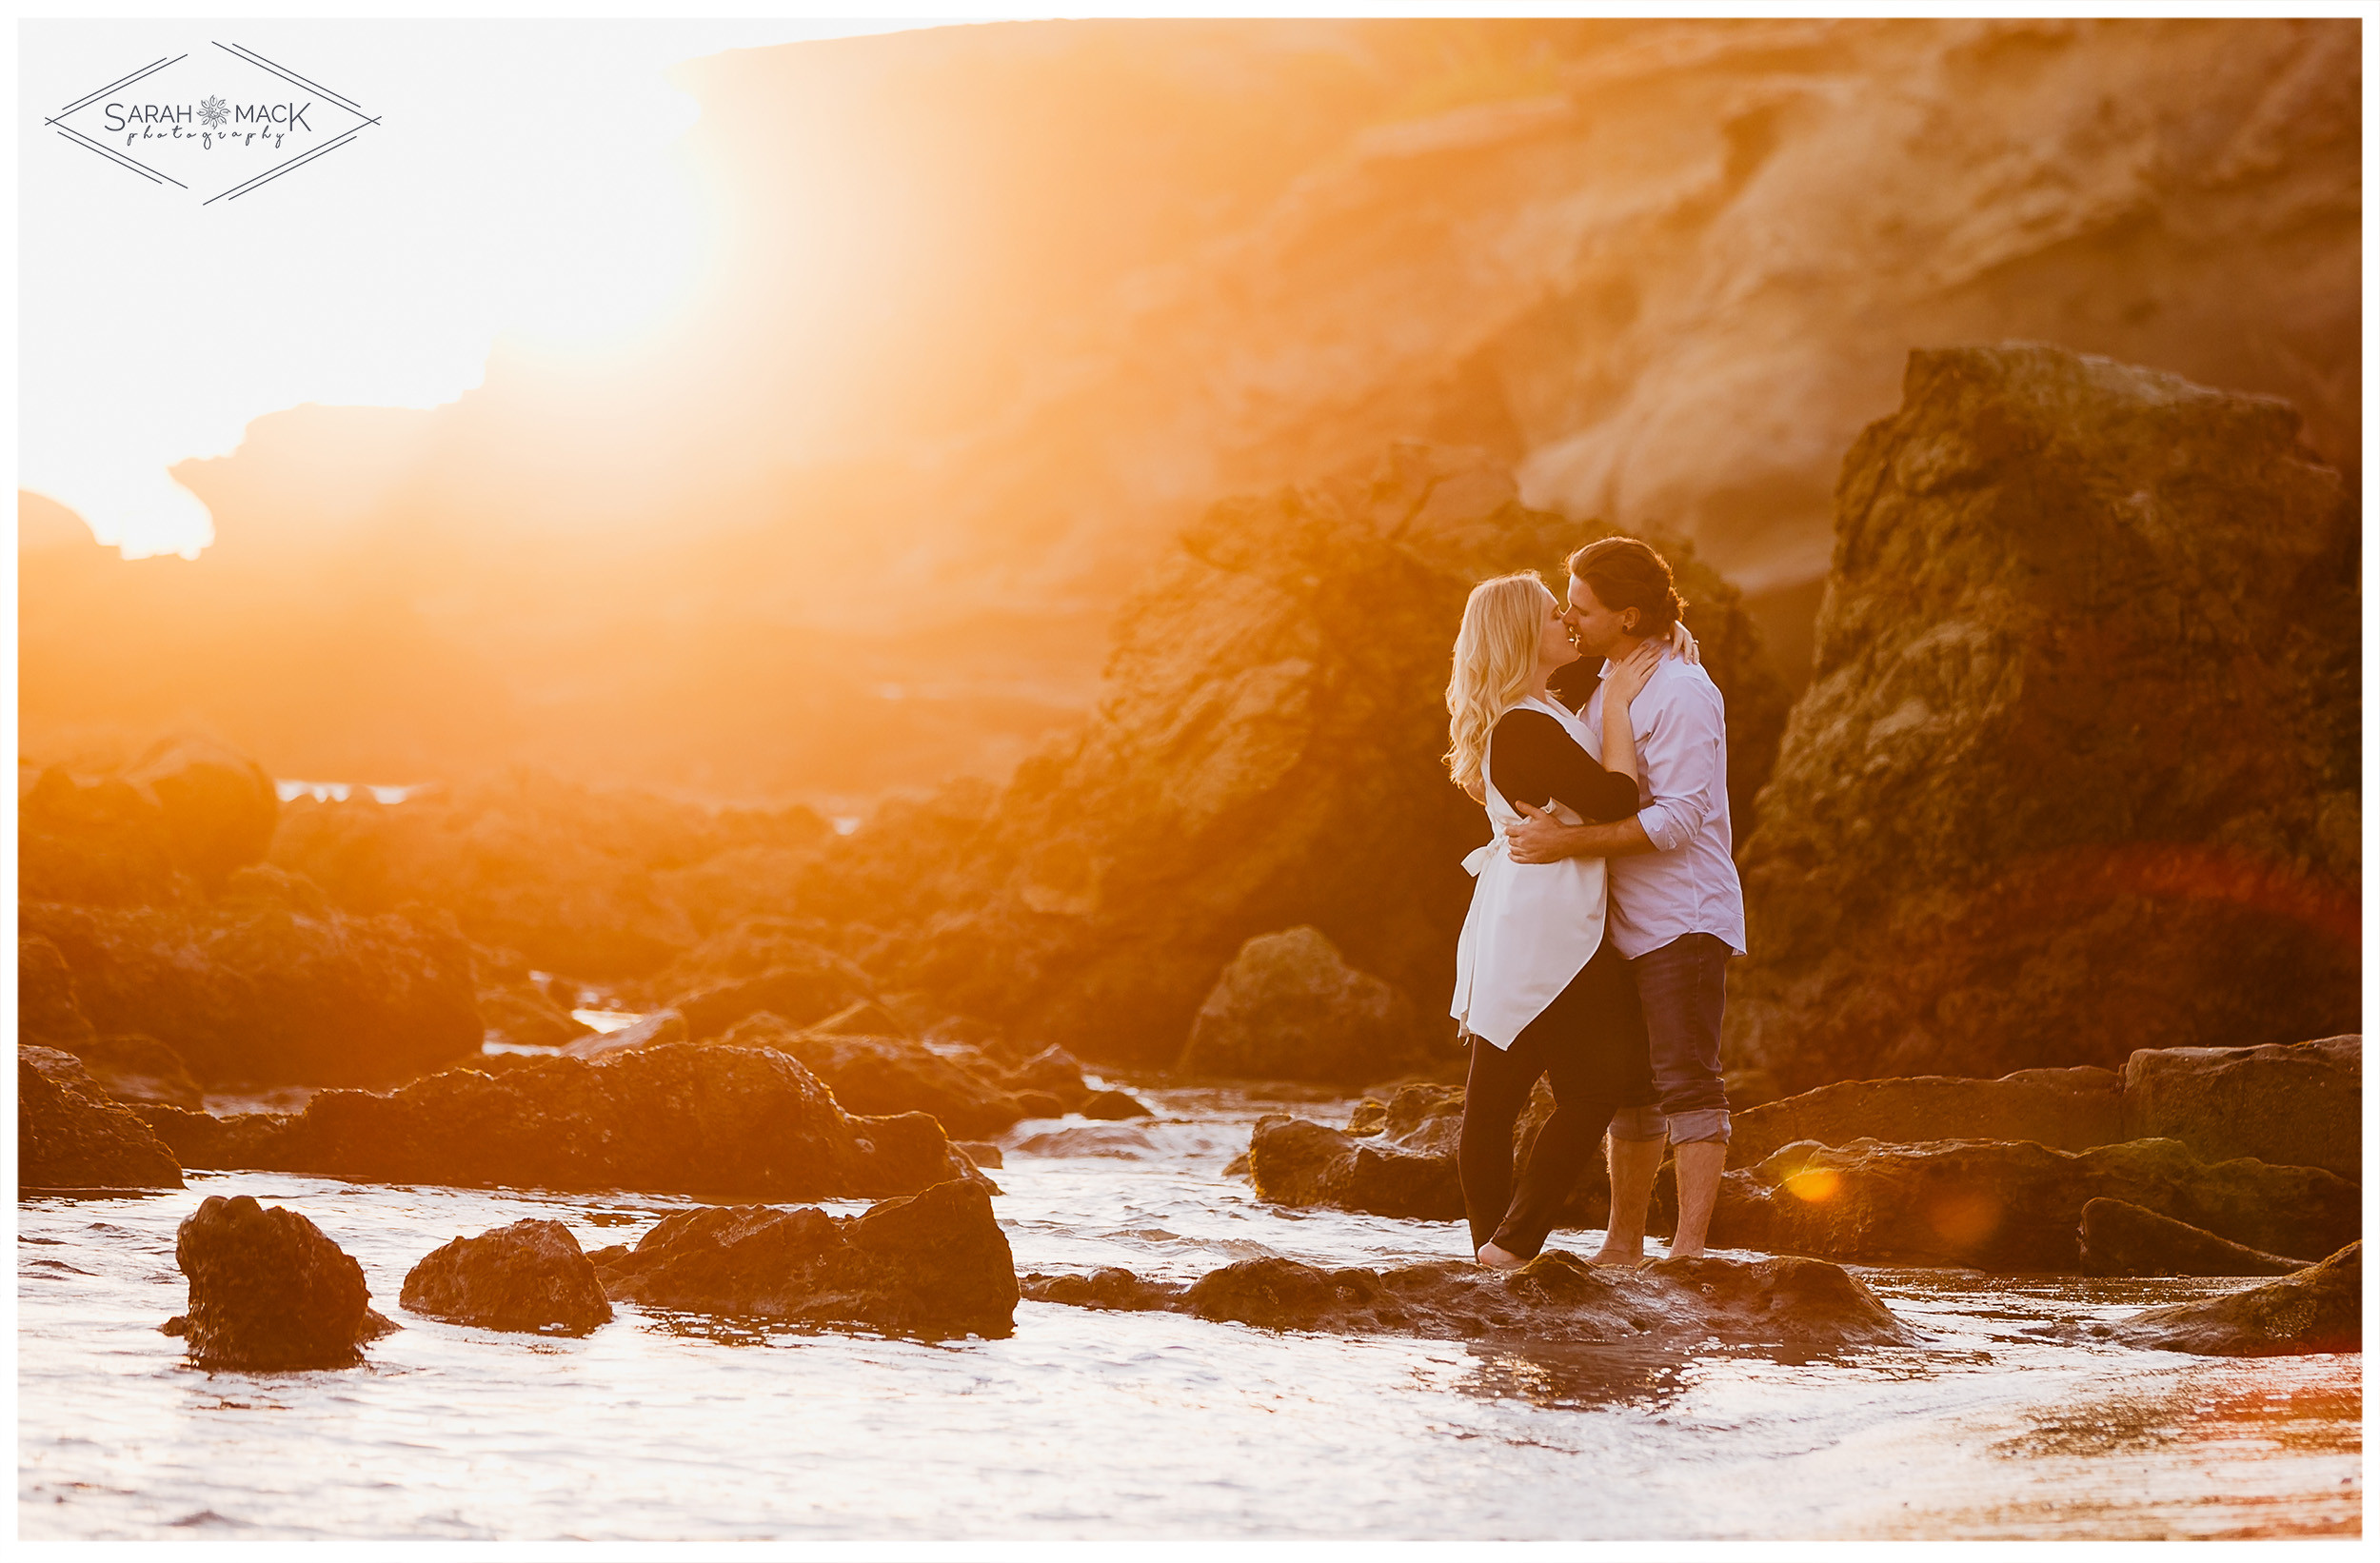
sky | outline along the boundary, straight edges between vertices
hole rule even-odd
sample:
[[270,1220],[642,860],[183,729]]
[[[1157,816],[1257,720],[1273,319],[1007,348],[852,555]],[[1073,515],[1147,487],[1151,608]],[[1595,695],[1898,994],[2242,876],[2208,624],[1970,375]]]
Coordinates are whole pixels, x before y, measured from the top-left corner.
[[[230,453],[253,418],[305,403],[432,407],[477,386],[500,333],[548,353],[602,353],[665,328],[701,285],[714,225],[678,151],[699,106],[665,78],[672,64],[723,50],[934,24],[875,20],[27,22],[20,29],[20,485],[65,505],[129,555],[198,552],[212,536],[207,509],[168,474],[174,462]],[[199,151],[188,141],[120,143],[109,104],[219,98],[314,102],[312,88],[278,83],[232,50],[272,63],[334,97],[306,122],[320,136],[356,125],[354,139],[231,199],[205,199],[267,163],[243,148]],[[160,184],[43,121],[158,59],[188,58],[77,109],[69,125],[189,187]]]

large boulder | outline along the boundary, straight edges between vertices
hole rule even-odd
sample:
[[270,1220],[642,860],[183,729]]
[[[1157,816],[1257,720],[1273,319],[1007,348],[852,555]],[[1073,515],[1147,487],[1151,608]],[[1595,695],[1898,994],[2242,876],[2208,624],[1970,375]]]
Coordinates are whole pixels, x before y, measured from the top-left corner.
[[149,1036],[174,1049],[201,1083],[372,1085],[398,1081],[479,1051],[483,1038],[468,947],[449,921],[431,912],[358,917],[336,911],[303,879],[266,864],[236,870],[219,900],[206,906],[107,907],[28,901],[20,910],[21,927],[55,946],[70,970],[81,1009],[98,1031]]
[[845,1322],[936,1338],[973,1334],[994,1338],[1011,1334],[1019,1292],[1011,1252],[982,1187],[953,1180],[878,1204],[859,1217],[837,1218],[814,1208],[789,1211],[759,1206],[712,1207],[671,1215],[647,1232],[634,1247],[603,1250],[595,1256],[611,1297],[660,1308],[724,1313],[814,1323]]
[[2343,1036],[2288,1045],[2220,1048],[2168,1048],[2136,1050],[2124,1064],[2122,1104],[2125,1138],[2166,1138],[2180,1140],[2206,1160],[2251,1157],[2261,1160],[2321,1167],[2355,1181],[2361,1177],[2360,1036]]
[[2081,1266],[2091,1274],[2108,1276],[2264,1276],[2288,1274],[2303,1267],[2300,1261],[2254,1250],[2123,1200],[2094,1197],[2083,1206],[2079,1235]]
[[2084,1066],[2021,1070],[1993,1080],[1934,1076],[1838,1082],[1733,1115],[1728,1159],[1738,1167],[1755,1164],[1785,1146],[1803,1139],[1839,1146],[1860,1138],[1911,1142],[1958,1138],[2025,1140],[2064,1150],[2080,1150],[2141,1136],[2126,1134],[2120,1077],[2111,1070]]
[[473,1237],[458,1237],[424,1257],[407,1275],[399,1298],[404,1309],[455,1322],[504,1330],[582,1335],[612,1318],[612,1310],[593,1268],[567,1226],[558,1221],[526,1219]]
[[1811,686],[1798,703],[1742,860],[1753,953],[1730,979],[1728,1044],[1734,1061],[1767,1066],[1791,1090],[1839,1079],[2084,1064],[2116,1068],[2145,1039],[2184,1045],[2281,1043],[2354,1028],[2359,1011],[2359,540],[2350,492],[2298,442],[2299,418],[2287,405],[2049,346],[2020,345],[1913,352],[1898,413],[1868,427],[1845,458],[1835,498],[1835,541]]
[[363,1362],[361,1346],[387,1326],[368,1307],[369,1295],[361,1267],[303,1215],[244,1196],[208,1197],[176,1231],[175,1257],[188,1283],[188,1311],[167,1327],[187,1337],[188,1355],[197,1366],[211,1371],[276,1371],[353,1367]]
[[[1446,658],[1468,589],[1480,578],[1522,567],[1557,570],[1565,554],[1611,528],[1524,507],[1509,471],[1478,451],[1398,445],[1370,481],[1225,500],[1178,535],[1124,608],[1090,721],[1022,762],[1002,793],[959,786],[925,805],[885,809],[853,836],[827,843],[797,903],[814,916],[915,928],[871,960],[883,982],[1095,1058],[1171,1066],[1221,973],[1250,938],[1306,925],[1431,1017],[1449,989],[1448,960],[1472,890],[1460,860],[1489,835],[1484,815],[1444,778]],[[1735,593],[1683,548],[1673,552],[1710,671],[1729,697],[1732,800],[1744,820],[1773,752],[1785,700]]]
[[2360,1353],[2361,1341],[2360,1240],[2314,1265],[2261,1286],[2210,1299],[2146,1310],[2114,1325],[2112,1337],[2123,1345],[2200,1355],[2240,1356]]
[[1453,1157],[1375,1144],[1310,1121],[1270,1114],[1259,1119],[1252,1132],[1249,1153],[1250,1175],[1259,1197],[1268,1202],[1300,1207],[1326,1206],[1384,1216],[1437,1220],[1459,1219],[1465,1211],[1459,1176]]
[[[947,1178],[981,1177],[952,1152],[940,1125],[923,1114],[858,1118],[843,1112],[823,1084],[796,1059],[771,1050],[680,1043],[626,1053],[594,1063],[565,1058],[537,1058],[494,1075],[468,1068],[431,1075],[387,1095],[347,1090],[321,1091],[296,1116],[215,1137],[220,1149],[264,1168],[383,1181],[525,1186],[579,1191],[622,1189],[770,1199],[884,1197],[913,1193]],[[196,1148],[208,1137],[192,1133],[187,1140]]]
[[1839,1149],[1805,1142],[1784,1148],[1753,1168],[1725,1175],[1710,1233],[1713,1244],[1818,1256],[1846,1261],[1969,1266],[1997,1272],[2080,1273],[2084,1268],[2079,1238],[2083,1209],[2094,1198],[2120,1199],[2265,1253],[2300,1257],[2329,1252],[2359,1235],[2361,1212],[2358,1187],[2320,1169],[2268,1164],[2244,1158],[2204,1163],[2174,1140],[2145,1140],[2068,1153],[2027,1142],[1957,1140],[1903,1145],[1859,1140]]
[[17,1180],[20,1188],[183,1188],[182,1168],[171,1152],[138,1117],[109,1098],[73,1056],[51,1049],[19,1044]]
[[1178,1068],[1192,1075],[1359,1083],[1395,1075],[1419,1058],[1426,1038],[1415,1001],[1383,980],[1349,966],[1330,940],[1315,927],[1303,926],[1248,940],[1218,979],[1193,1021]]
[[1039,1301],[1133,1311],[1163,1309],[1267,1328],[1412,1335],[1440,1339],[1491,1338],[1700,1347],[1715,1340],[1727,1345],[1817,1348],[1914,1343],[1918,1337],[1858,1280],[1833,1264],[1792,1257],[1745,1262],[1713,1257],[1665,1260],[1636,1270],[1594,1267],[1565,1252],[1549,1250],[1517,1271],[1497,1272],[1461,1262],[1439,1262],[1378,1271],[1359,1267],[1329,1271],[1281,1256],[1251,1257],[1210,1273],[1186,1287],[1151,1282],[1112,1268],[1090,1277],[1033,1276],[1026,1294]]
[[874,1115],[921,1112],[933,1116],[949,1136],[970,1138],[999,1135],[1027,1116],[1017,1097],[963,1065],[937,1054],[921,1043],[895,1038],[786,1033],[765,1043],[799,1059],[825,1082],[845,1111]]

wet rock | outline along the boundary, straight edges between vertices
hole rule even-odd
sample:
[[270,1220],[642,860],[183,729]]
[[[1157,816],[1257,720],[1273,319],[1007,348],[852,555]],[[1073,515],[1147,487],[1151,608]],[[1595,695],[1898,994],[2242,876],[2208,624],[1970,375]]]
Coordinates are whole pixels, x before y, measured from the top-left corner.
[[2125,1201],[2101,1197],[2089,1200],[2083,1207],[2079,1241],[2082,1267],[2090,1274],[2111,1276],[2265,1276],[2287,1274],[2302,1268],[2302,1261],[2259,1252]]
[[45,938],[22,935],[19,941],[18,1032],[20,1041],[70,1050],[94,1039],[95,1030],[82,1010],[71,972],[58,948]]
[[2207,1160],[2249,1157],[2271,1162],[2321,1167],[2350,1179],[2360,1181],[2362,1111],[2359,1036],[2342,1036],[2287,1045],[2245,1047],[2145,1049],[2132,1053],[2124,1067],[2122,1107],[2125,1137],[2177,1138]]
[[353,1367],[364,1359],[359,1346],[382,1331],[371,1317],[362,1267],[302,1215],[279,1206],[265,1208],[248,1196],[210,1197],[179,1225],[174,1254],[190,1288],[186,1331],[190,1359],[208,1371],[273,1371]]
[[1804,1140],[1840,1146],[1861,1138],[1906,1143],[1955,1138],[2024,1140],[2073,1152],[2134,1138],[2124,1133],[2120,1077],[2111,1070],[2086,1067],[2023,1070],[1991,1080],[1934,1076],[1839,1082],[1733,1115],[1729,1161],[1741,1167],[1757,1163],[1786,1145]]
[[965,1157],[979,1168],[1000,1169],[1004,1165],[1003,1148],[996,1143],[987,1141],[953,1141],[953,1148]]
[[971,1334],[996,1337],[1010,1335],[1019,1291],[1010,1249],[982,1190],[966,1182],[943,1182],[909,1197],[888,1200],[855,1217],[835,1218],[815,1208],[788,1211],[758,1206],[714,1207],[670,1215],[625,1253],[605,1250],[604,1286],[613,1299],[664,1308],[735,1314],[809,1322],[847,1322],[940,1338]]
[[494,1076],[467,1068],[428,1076],[387,1095],[328,1090],[312,1097],[304,1112],[265,1128],[252,1146],[261,1167],[384,1181],[535,1187],[579,1191],[623,1189],[774,1199],[880,1197],[911,1193],[946,1179],[982,1177],[952,1153],[940,1125],[923,1114],[852,1118],[799,1060],[769,1050],[679,1044],[633,1051],[592,1063],[563,1058],[531,1058]]
[[1153,1116],[1152,1110],[1137,1098],[1122,1091],[1108,1089],[1091,1094],[1078,1109],[1084,1117],[1099,1120],[1121,1120]]
[[95,1037],[69,1049],[86,1065],[94,1080],[111,1098],[123,1103],[169,1105],[194,1111],[204,1109],[203,1092],[177,1052],[152,1037],[120,1034]]
[[196,1110],[203,1105],[203,1095],[179,1054],[155,1039],[135,1034],[100,1035],[83,1013],[70,971],[54,944],[44,938],[20,938],[18,1032],[20,1040],[64,1051],[80,1058],[104,1092],[121,1102],[168,1103]]
[[[1539,1340],[1828,1347],[1914,1343],[1918,1336],[1859,1281],[1833,1264],[1793,1257],[1746,1262],[1713,1257],[1661,1260],[1642,1270],[1595,1266],[1564,1251],[1549,1250],[1517,1271],[1501,1273],[1460,1262],[1432,1263],[1379,1272],[1361,1268],[1328,1271],[1276,1256],[1243,1260],[1202,1276],[1168,1306],[1201,1317],[1281,1329],[1415,1335],[1433,1338],[1524,1337]],[[1135,1295],[1122,1281],[1111,1280],[1098,1290],[1118,1297]],[[1044,1287],[1048,1301],[1076,1301],[1075,1296]]]
[[873,998],[873,985],[863,972],[847,960],[823,948],[789,946],[780,952],[781,963],[759,975],[708,987],[678,998],[672,1006],[684,1015],[692,1039],[699,1040],[718,1036],[747,1017],[766,1011],[799,1025],[829,1017],[858,999]]
[[1836,1079],[2086,1064],[2118,1068],[2145,1037],[2189,1046],[2283,1043],[2354,1029],[2359,1012],[2359,538],[2351,493],[2299,443],[2300,418],[2288,405],[2035,344],[1915,351],[1909,357],[1900,411],[1868,427],[1845,458],[1835,496],[1836,537],[1813,671],[1741,860],[1750,917],[1765,932],[1729,980],[1728,1055],[1801,1090]]
[[267,864],[237,869],[219,900],[208,905],[117,908],[27,902],[19,912],[24,928],[53,944],[71,972],[81,1009],[100,1033],[149,1035],[174,1049],[200,1083],[379,1084],[398,1080],[479,1052],[483,1037],[468,947],[452,926],[435,914],[354,917],[329,909],[316,886]]
[[1067,1111],[1067,1104],[1061,1098],[1045,1091],[1023,1089],[1013,1093],[1024,1118],[1047,1118],[1062,1117]]
[[1359,1138],[1381,1134],[1385,1130],[1387,1107],[1385,1102],[1372,1098],[1367,1098],[1358,1103],[1352,1112],[1345,1133],[1351,1137]]
[[1078,1110],[1092,1095],[1079,1060],[1063,1049],[1054,1046],[1045,1048],[1006,1069],[1000,1078],[1011,1092],[1032,1091],[1044,1094],[1062,1103],[1065,1111]]
[[1114,1311],[1157,1311],[1174,1308],[1187,1288],[1180,1284],[1146,1280],[1124,1269],[1107,1266],[1088,1276],[1030,1274],[1020,1282],[1023,1299]]
[[2114,1325],[2113,1338],[2124,1345],[2209,1355],[2251,1356],[2361,1352],[2360,1240],[2316,1264],[2264,1285],[2220,1297],[2146,1310]]
[[922,1112],[934,1116],[947,1134],[979,1137],[1002,1133],[1027,1115],[1017,1098],[980,1075],[917,1042],[895,1038],[824,1035],[808,1032],[780,1032],[769,1045],[799,1059],[827,1084],[846,1111],[869,1114]]
[[1142,1130],[1123,1124],[1075,1125],[1032,1136],[1019,1142],[1015,1148],[1020,1154],[1058,1157],[1100,1157],[1132,1158],[1156,1152],[1157,1146]]
[[1419,1013],[1411,999],[1377,977],[1352,968],[1319,929],[1304,926],[1248,940],[1221,974],[1196,1016],[1178,1066],[1183,1073],[1203,1076],[1359,1082],[1392,1073],[1419,1058],[1425,1039]]
[[[1221,972],[1250,939],[1310,925],[1357,969],[1415,999],[1431,1036],[1451,1034],[1451,1022],[1430,1017],[1471,891],[1460,859],[1488,833],[1478,807],[1443,780],[1445,645],[1471,584],[1500,570],[1547,566],[1603,528],[1519,505],[1513,475],[1480,451],[1398,445],[1370,481],[1225,500],[1178,534],[1124,609],[1090,720],[1020,764],[1005,790],[955,789],[921,808],[890,811],[823,848],[802,904],[919,931],[887,948],[869,968],[887,983],[1097,1059],[1172,1067]],[[1727,695],[1739,822],[1765,768],[1786,704],[1735,593],[1705,566],[1684,559],[1682,585],[1710,669]],[[1402,1063],[1346,1064],[1351,1085],[1401,1071]],[[1299,1053],[1294,1073],[1340,1067]]]
[[689,1039],[684,1019],[675,1009],[664,1009],[642,1016],[638,1020],[610,1032],[600,1032],[579,1038],[560,1049],[563,1056],[579,1058],[595,1059],[643,1048],[686,1042]]
[[2024,1142],[1973,1140],[1897,1145],[1861,1139],[1839,1149],[1805,1142],[1777,1151],[1755,1167],[1725,1175],[1710,1235],[1714,1244],[1820,1256],[1848,1261],[1971,1266],[1999,1272],[2079,1273],[2081,1212],[2094,1198],[2120,1199],[2267,1253],[2300,1256],[2330,1252],[2360,1231],[2360,1198],[2356,1186],[2316,1168],[2275,1166],[2247,1158],[2203,1163],[2175,1140],[2143,1140],[2071,1153]]
[[266,1169],[275,1153],[276,1137],[294,1114],[256,1113],[218,1116],[165,1104],[144,1103],[134,1106],[132,1112],[154,1134],[183,1167],[223,1170]]
[[53,1049],[19,1045],[17,1182],[21,1188],[183,1188],[182,1171],[174,1157],[143,1121],[106,1094],[73,1056]]
[[610,1320],[613,1312],[593,1268],[567,1226],[556,1220],[522,1220],[471,1237],[459,1237],[424,1257],[407,1274],[399,1302],[407,1310],[460,1323],[503,1330],[583,1335]]
[[1325,1206],[1384,1216],[1438,1220],[1459,1219],[1464,1211],[1459,1176],[1452,1158],[1359,1139],[1314,1122],[1270,1114],[1259,1120],[1252,1133],[1249,1153],[1250,1172],[1258,1196],[1268,1202],[1303,1207]]

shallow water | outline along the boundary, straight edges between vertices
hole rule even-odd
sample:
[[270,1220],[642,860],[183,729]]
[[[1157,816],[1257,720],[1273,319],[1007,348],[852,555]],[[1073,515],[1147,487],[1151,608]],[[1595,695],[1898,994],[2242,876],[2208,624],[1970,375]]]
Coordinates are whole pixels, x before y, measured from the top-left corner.
[[[1180,1316],[1021,1304],[1013,1339],[935,1343],[764,1327],[624,1305],[615,1323],[580,1341],[505,1335],[402,1315],[393,1302],[409,1265],[447,1238],[531,1216],[567,1220],[586,1248],[633,1238],[684,1199],[375,1185],[247,1172],[192,1175],[188,1190],[152,1197],[25,1199],[19,1205],[20,1534],[29,1538],[814,1539],[1130,1536],[2126,1538],[2361,1534],[2360,1355],[2236,1361],[2044,1342],[2017,1332],[2045,1319],[2107,1318],[2251,1281],[2013,1279],[1945,1271],[1859,1271],[1929,1341],[1809,1360],[1281,1334]],[[1137,1157],[1042,1157],[1009,1149],[998,1205],[1021,1272],[1123,1267],[1179,1280],[1254,1254],[1377,1266],[1449,1256],[1462,1242],[1457,1225],[1267,1208],[1222,1170],[1268,1103],[1233,1092],[1141,1091],[1160,1111]],[[204,1375],[155,1327],[186,1303],[171,1243],[180,1217],[216,1193],[247,1193],[303,1211],[362,1263],[378,1305],[407,1325],[346,1373]],[[1067,1125],[1040,1120],[1002,1137],[1010,1148]],[[1299,1103],[1302,1116],[1341,1122],[1350,1104]]]

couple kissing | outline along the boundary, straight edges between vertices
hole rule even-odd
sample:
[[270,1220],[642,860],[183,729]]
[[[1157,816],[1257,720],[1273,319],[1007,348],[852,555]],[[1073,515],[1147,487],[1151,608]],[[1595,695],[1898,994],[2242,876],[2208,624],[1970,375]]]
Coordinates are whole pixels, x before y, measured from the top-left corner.
[[[1614,536],[1581,547],[1567,560],[1567,595],[1557,599],[1535,571],[1500,577],[1476,585],[1464,607],[1447,691],[1452,781],[1485,807],[1495,837],[1464,861],[1478,880],[1458,945],[1452,1008],[1470,1054],[1458,1162],[1474,1254],[1491,1268],[1516,1268],[1539,1253],[1568,1195],[1607,1138],[1612,1208],[1597,1263],[1640,1262],[1651,1191],[1667,1145],[1675,1149],[1678,1211],[1671,1256],[1700,1256],[1726,1156],[1731,1122],[1718,1060],[1726,960],[1745,951],[1742,894],[1732,856],[1723,697],[1703,668],[1666,560],[1640,540]],[[1548,1078],[1557,1104],[1516,1179],[1513,1131],[1538,1077]],[[1549,683],[1557,669],[1583,659],[1600,662],[1600,683],[1577,713],[1557,700]]]

